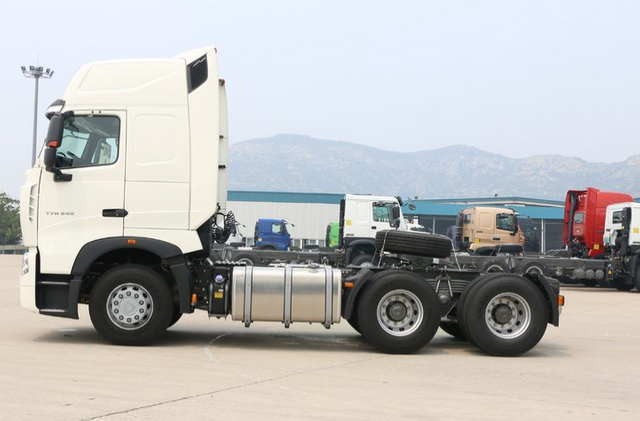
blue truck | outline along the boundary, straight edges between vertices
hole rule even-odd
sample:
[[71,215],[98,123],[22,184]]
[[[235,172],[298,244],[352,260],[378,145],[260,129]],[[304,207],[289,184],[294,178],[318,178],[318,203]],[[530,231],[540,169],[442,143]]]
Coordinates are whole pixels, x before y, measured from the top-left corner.
[[271,250],[288,251],[291,245],[291,236],[287,229],[288,221],[275,219],[259,219],[256,223],[254,233],[255,243],[254,248],[258,250]]

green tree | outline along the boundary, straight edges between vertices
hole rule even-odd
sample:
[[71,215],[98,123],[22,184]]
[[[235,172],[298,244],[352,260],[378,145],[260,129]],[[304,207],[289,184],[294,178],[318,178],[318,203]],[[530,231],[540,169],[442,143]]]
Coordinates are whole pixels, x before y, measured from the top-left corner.
[[6,193],[2,192],[0,195],[0,245],[13,245],[20,244],[21,240],[21,235],[19,215],[19,201],[10,197]]

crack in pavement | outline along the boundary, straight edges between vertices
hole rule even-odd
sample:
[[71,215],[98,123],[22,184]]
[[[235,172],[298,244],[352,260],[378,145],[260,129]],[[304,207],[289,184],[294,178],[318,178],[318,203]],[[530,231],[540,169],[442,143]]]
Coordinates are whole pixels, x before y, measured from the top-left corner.
[[385,355],[380,355],[371,358],[323,367],[315,369],[297,372],[270,378],[251,382],[214,391],[206,392],[164,401],[109,413],[82,419],[88,421],[106,418],[119,415],[126,414],[137,411],[161,406],[169,404],[221,393],[228,391],[234,390],[270,382],[320,371],[367,362],[386,357]]

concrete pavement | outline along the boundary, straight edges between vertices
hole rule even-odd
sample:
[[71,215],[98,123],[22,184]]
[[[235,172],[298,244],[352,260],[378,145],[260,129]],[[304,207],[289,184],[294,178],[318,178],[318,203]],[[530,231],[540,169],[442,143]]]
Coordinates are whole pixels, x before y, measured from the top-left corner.
[[328,330],[318,325],[294,324],[288,331],[280,324],[256,323],[248,330],[239,322],[210,319],[202,312],[184,316],[157,345],[146,347],[120,347],[107,344],[92,328],[86,306],[80,306],[80,320],[60,319],[33,314],[19,307],[18,281],[21,256],[0,256],[0,420],[162,420],[166,419],[265,420],[287,419],[412,420],[549,420],[640,420],[640,294],[569,286],[562,290],[567,299],[558,329],[550,325],[538,347],[518,358],[493,358],[439,330],[433,341],[418,354],[403,357],[377,353],[345,321]]

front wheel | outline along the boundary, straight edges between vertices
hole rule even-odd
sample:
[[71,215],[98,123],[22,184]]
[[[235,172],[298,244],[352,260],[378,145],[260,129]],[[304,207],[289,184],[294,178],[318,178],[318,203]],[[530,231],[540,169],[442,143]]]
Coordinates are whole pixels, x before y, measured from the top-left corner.
[[144,266],[138,265],[122,265],[108,271],[99,278],[90,296],[89,311],[91,320],[96,330],[107,340],[117,345],[146,345],[158,339],[166,330],[174,318],[174,305],[168,285],[159,274]]
[[459,312],[461,326],[464,334],[472,343],[489,354],[503,356],[513,356],[522,354],[533,348],[541,339],[546,329],[547,321],[547,311],[545,299],[540,291],[533,283],[521,277],[507,274],[483,278],[475,285],[466,298],[462,312]]
[[397,354],[413,353],[425,346],[433,337],[437,331],[441,315],[440,304],[434,291],[424,279],[415,274],[398,271],[384,271],[374,276],[358,300],[357,313],[357,320],[360,331],[366,340],[382,352]]

